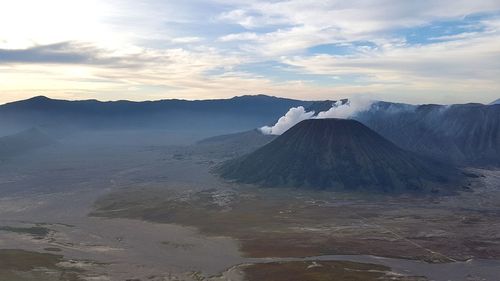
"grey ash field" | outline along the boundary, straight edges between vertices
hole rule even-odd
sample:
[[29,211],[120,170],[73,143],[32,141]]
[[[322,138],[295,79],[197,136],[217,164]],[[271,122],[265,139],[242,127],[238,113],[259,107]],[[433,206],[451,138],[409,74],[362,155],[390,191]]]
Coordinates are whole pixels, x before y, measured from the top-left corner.
[[468,182],[457,185],[454,193],[433,194],[375,193],[364,190],[349,192],[344,190],[288,188],[263,188],[220,178],[215,171],[226,161],[250,153],[274,139],[267,136],[263,138],[254,131],[197,142],[203,136],[190,132],[119,130],[68,135],[2,161],[0,167],[0,280],[13,281],[36,280],[153,280],[250,280],[302,280],[398,280],[403,281],[444,280],[497,280],[500,270],[500,170],[491,166],[461,165]]

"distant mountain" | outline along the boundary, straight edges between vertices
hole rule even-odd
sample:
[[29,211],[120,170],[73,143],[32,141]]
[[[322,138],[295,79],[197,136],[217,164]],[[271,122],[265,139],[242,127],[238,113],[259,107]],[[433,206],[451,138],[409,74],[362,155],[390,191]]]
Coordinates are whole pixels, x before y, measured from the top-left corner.
[[500,103],[500,99],[498,99],[496,100],[489,104],[492,105],[499,105]]
[[485,166],[500,166],[500,105],[465,104],[457,105],[420,105],[420,106],[382,102],[378,102],[372,105],[371,109],[358,115],[354,118],[361,122],[404,149],[451,163],[462,165]]
[[216,170],[222,177],[240,182],[272,187],[284,186],[317,189],[358,190],[367,190],[373,192],[426,192],[442,190],[458,182],[461,176],[459,171],[446,165],[437,163],[417,156],[403,150],[359,122],[354,120],[328,119],[312,119],[303,121],[293,127],[270,143],[250,154],[229,161],[219,166]]
[[[132,143],[144,142],[157,144],[168,143],[185,143],[174,139],[193,141],[217,134],[225,134],[246,131],[266,125],[273,124],[292,107],[303,106],[309,111],[321,112],[330,109],[334,101],[329,100],[312,102],[259,95],[255,96],[244,96],[226,99],[190,101],[184,100],[167,100],[140,102],[123,101],[109,102],[102,102],[95,100],[73,101],[57,100],[41,97],[0,105],[0,136],[34,127],[41,128],[52,136],[61,136],[72,135],[72,140],[92,140],[112,143],[114,139],[126,140],[130,139]],[[413,105],[385,102],[375,102],[370,109],[353,117],[404,149],[458,165],[485,166],[500,166],[500,105],[465,104],[459,105]],[[100,140],[105,131],[108,138]],[[233,138],[234,143],[244,142]],[[83,131],[89,134],[77,134]],[[256,142],[254,148],[261,144]],[[118,131],[126,133],[120,135]]]
[[2,137],[0,139],[0,159],[4,159],[9,158],[40,148],[51,145],[56,143],[56,141],[38,129],[34,128],[18,133],[18,134]]
[[343,105],[349,102],[349,99],[342,99],[338,100],[333,100],[315,101],[313,102],[308,106],[305,109],[306,112],[314,111],[315,112],[315,116],[319,114],[318,113],[330,110],[335,103],[339,102]]
[[14,127],[21,129],[38,126],[48,130],[101,130],[158,129],[176,131],[188,131],[207,132],[207,136],[212,132],[231,132],[249,130],[275,121],[292,107],[301,105],[308,106],[311,102],[280,98],[262,95],[255,96],[244,96],[227,99],[190,101],[186,100],[167,100],[140,102],[123,101],[109,102],[102,102],[95,100],[74,101],[56,100],[45,97],[36,97],[31,99],[7,104],[0,106],[0,129]]
[[196,143],[198,146],[208,150],[212,150],[223,151],[230,155],[241,155],[255,150],[267,144],[277,137],[274,135],[268,135],[264,134],[257,129],[231,134],[217,136],[204,139]]

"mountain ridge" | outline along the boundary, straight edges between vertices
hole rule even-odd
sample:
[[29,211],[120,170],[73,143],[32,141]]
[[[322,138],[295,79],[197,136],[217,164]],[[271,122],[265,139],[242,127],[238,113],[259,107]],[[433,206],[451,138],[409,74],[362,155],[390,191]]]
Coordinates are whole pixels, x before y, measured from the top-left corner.
[[500,166],[500,105],[484,105],[475,103],[451,105],[447,106],[433,104],[416,106],[383,102],[379,102],[372,105],[370,110],[361,113],[354,118],[361,122],[404,149],[443,161],[461,165],[486,166]]
[[140,102],[124,101],[116,101],[104,102],[93,100],[72,101],[52,99],[42,96],[35,97],[31,99],[0,105],[0,127],[13,127],[18,130],[34,127],[73,130],[86,130],[145,129],[184,130],[207,131],[206,136],[213,135],[209,132],[232,132],[253,129],[263,124],[272,122],[285,113],[291,107],[302,105],[307,105],[312,102],[261,95],[255,96],[242,96],[226,99],[200,100],[196,101],[182,100],[165,100]]

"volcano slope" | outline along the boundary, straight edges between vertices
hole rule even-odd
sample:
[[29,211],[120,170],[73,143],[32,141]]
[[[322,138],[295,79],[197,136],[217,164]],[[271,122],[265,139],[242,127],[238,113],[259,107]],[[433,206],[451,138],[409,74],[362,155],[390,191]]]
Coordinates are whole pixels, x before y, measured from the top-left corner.
[[3,160],[14,157],[20,154],[26,153],[43,147],[55,144],[56,140],[52,138],[43,132],[36,128],[31,128],[33,129],[26,130],[16,134],[3,137],[0,138],[0,160]]
[[294,187],[314,189],[328,189],[352,191],[356,190],[374,192],[404,193],[408,192],[423,193],[450,192],[463,181],[463,174],[457,169],[416,155],[401,149],[358,121],[337,119],[313,119],[300,122],[275,140],[252,153],[223,163],[215,170],[224,178],[234,180],[238,182],[270,187]]

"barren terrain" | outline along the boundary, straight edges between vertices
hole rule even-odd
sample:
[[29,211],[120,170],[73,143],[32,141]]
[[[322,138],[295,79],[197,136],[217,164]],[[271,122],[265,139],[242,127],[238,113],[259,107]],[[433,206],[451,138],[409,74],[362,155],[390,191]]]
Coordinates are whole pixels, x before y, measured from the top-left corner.
[[287,280],[292,275],[315,280],[377,280],[397,277],[402,280],[495,280],[500,268],[500,192],[500,172],[491,170],[471,170],[480,176],[469,190],[454,196],[442,197],[374,196],[362,193],[308,192],[291,189],[262,189],[222,181],[209,171],[230,152],[179,146],[62,146],[45,149],[2,163],[0,190],[0,244],[2,260],[24,260],[27,264],[17,267],[0,263],[0,276],[9,276],[11,280],[262,280],[261,276],[272,273],[279,280]]

